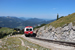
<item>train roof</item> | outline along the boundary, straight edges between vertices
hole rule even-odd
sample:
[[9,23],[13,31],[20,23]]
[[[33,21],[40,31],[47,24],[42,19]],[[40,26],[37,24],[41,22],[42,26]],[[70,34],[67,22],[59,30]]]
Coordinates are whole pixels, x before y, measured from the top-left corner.
[[24,28],[34,28],[31,26],[27,26]]

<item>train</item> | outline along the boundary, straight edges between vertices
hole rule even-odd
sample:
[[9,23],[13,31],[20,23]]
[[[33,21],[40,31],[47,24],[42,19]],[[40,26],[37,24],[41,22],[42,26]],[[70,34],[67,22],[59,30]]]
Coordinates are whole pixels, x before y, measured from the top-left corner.
[[24,29],[24,33],[26,37],[36,37],[36,33],[33,32],[33,27],[31,26],[26,26]]

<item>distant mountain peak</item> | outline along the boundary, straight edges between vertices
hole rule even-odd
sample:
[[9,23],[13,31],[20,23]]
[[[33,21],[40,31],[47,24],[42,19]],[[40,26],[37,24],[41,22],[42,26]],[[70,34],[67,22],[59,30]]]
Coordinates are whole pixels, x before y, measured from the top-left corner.
[[8,18],[12,18],[9,16],[5,17]]

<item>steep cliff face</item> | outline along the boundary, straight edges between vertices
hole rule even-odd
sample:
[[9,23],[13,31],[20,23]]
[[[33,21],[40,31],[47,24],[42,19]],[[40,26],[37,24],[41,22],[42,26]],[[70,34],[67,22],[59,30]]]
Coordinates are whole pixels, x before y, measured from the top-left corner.
[[64,25],[63,27],[58,27],[56,28],[50,25],[51,26],[47,27],[44,26],[40,28],[39,29],[37,33],[37,37],[42,38],[53,40],[68,41],[71,42],[75,42],[75,26],[72,25],[72,22],[67,25],[68,26]]
[[[75,42],[75,13],[72,14],[68,16],[64,17],[63,18],[53,22],[44,26],[40,28],[38,28],[37,37],[42,38],[53,40],[66,41],[71,42]],[[62,21],[62,22],[61,23],[61,21]],[[55,27],[54,28],[54,26],[55,26]]]

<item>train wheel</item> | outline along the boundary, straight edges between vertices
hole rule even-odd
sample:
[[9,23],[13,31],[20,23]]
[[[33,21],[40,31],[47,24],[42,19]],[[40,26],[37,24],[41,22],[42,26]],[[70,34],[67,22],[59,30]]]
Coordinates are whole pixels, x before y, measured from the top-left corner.
[[33,33],[33,37],[36,37],[36,33]]
[[30,36],[25,34],[26,37],[28,37]]
[[30,37],[33,37],[33,34],[31,34]]

